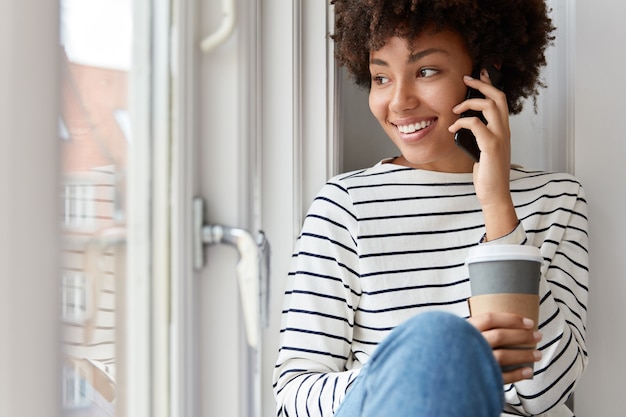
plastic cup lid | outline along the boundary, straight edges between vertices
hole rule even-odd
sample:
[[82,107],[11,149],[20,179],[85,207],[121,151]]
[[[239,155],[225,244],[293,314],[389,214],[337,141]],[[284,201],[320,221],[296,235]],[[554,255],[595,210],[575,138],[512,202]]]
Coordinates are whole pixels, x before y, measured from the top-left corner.
[[502,245],[495,244],[487,245],[483,244],[471,248],[466,260],[466,264],[482,262],[508,260],[527,260],[541,263],[543,259],[538,248],[533,246],[517,245],[504,244]]

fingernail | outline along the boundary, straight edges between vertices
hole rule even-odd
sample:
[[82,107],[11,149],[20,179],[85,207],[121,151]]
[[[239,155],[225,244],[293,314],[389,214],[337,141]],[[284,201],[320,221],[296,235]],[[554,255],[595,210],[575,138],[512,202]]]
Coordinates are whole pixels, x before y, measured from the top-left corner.
[[534,332],[533,335],[535,341],[539,341],[541,340],[543,336],[542,333],[537,331],[538,332]]
[[533,351],[533,355],[536,362],[542,358],[542,352],[538,350],[534,350],[536,351]]
[[530,328],[534,327],[534,322],[533,320],[528,318],[524,318],[523,321],[524,326],[528,328]]
[[523,368],[522,370],[522,374],[523,378],[527,379],[532,377],[533,376],[533,372],[532,368]]
[[468,75],[464,75],[464,79],[467,80],[473,80],[473,77],[472,77]]

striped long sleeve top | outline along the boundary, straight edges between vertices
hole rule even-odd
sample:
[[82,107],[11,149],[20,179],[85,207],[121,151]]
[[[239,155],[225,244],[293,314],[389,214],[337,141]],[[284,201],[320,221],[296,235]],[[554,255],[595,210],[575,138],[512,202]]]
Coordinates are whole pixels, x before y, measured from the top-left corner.
[[[332,416],[342,401],[349,387],[378,344],[396,326],[418,313],[429,310],[444,310],[468,318],[469,276],[465,261],[469,248],[479,243],[484,233],[484,221],[470,174],[457,174],[425,171],[387,163],[380,163],[372,168],[335,177],[325,185],[310,207],[294,250],[282,317],[280,349],[274,373],[274,388],[278,416]],[[544,355],[535,365],[535,377],[504,386],[506,405],[502,415],[573,416],[564,403],[572,392],[586,365],[585,329],[588,292],[587,205],[580,182],[568,174],[512,169],[510,187],[520,224],[511,234],[487,244],[510,243],[537,246],[544,258],[540,288],[540,314],[538,326],[544,337],[537,347]]]

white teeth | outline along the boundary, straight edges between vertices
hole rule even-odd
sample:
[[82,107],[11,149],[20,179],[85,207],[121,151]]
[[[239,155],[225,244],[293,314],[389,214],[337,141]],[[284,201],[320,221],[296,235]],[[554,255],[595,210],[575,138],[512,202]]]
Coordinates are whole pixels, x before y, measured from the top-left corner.
[[399,131],[402,133],[407,134],[413,133],[417,131],[425,128],[431,125],[433,121],[423,121],[417,123],[404,126],[397,126]]

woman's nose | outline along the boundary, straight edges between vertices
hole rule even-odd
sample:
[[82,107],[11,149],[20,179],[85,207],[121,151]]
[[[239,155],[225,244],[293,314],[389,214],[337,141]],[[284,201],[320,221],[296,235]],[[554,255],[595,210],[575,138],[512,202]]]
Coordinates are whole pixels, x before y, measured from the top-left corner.
[[404,83],[397,83],[390,101],[390,110],[396,113],[401,113],[416,108],[419,104],[419,99],[417,91],[411,86]]

